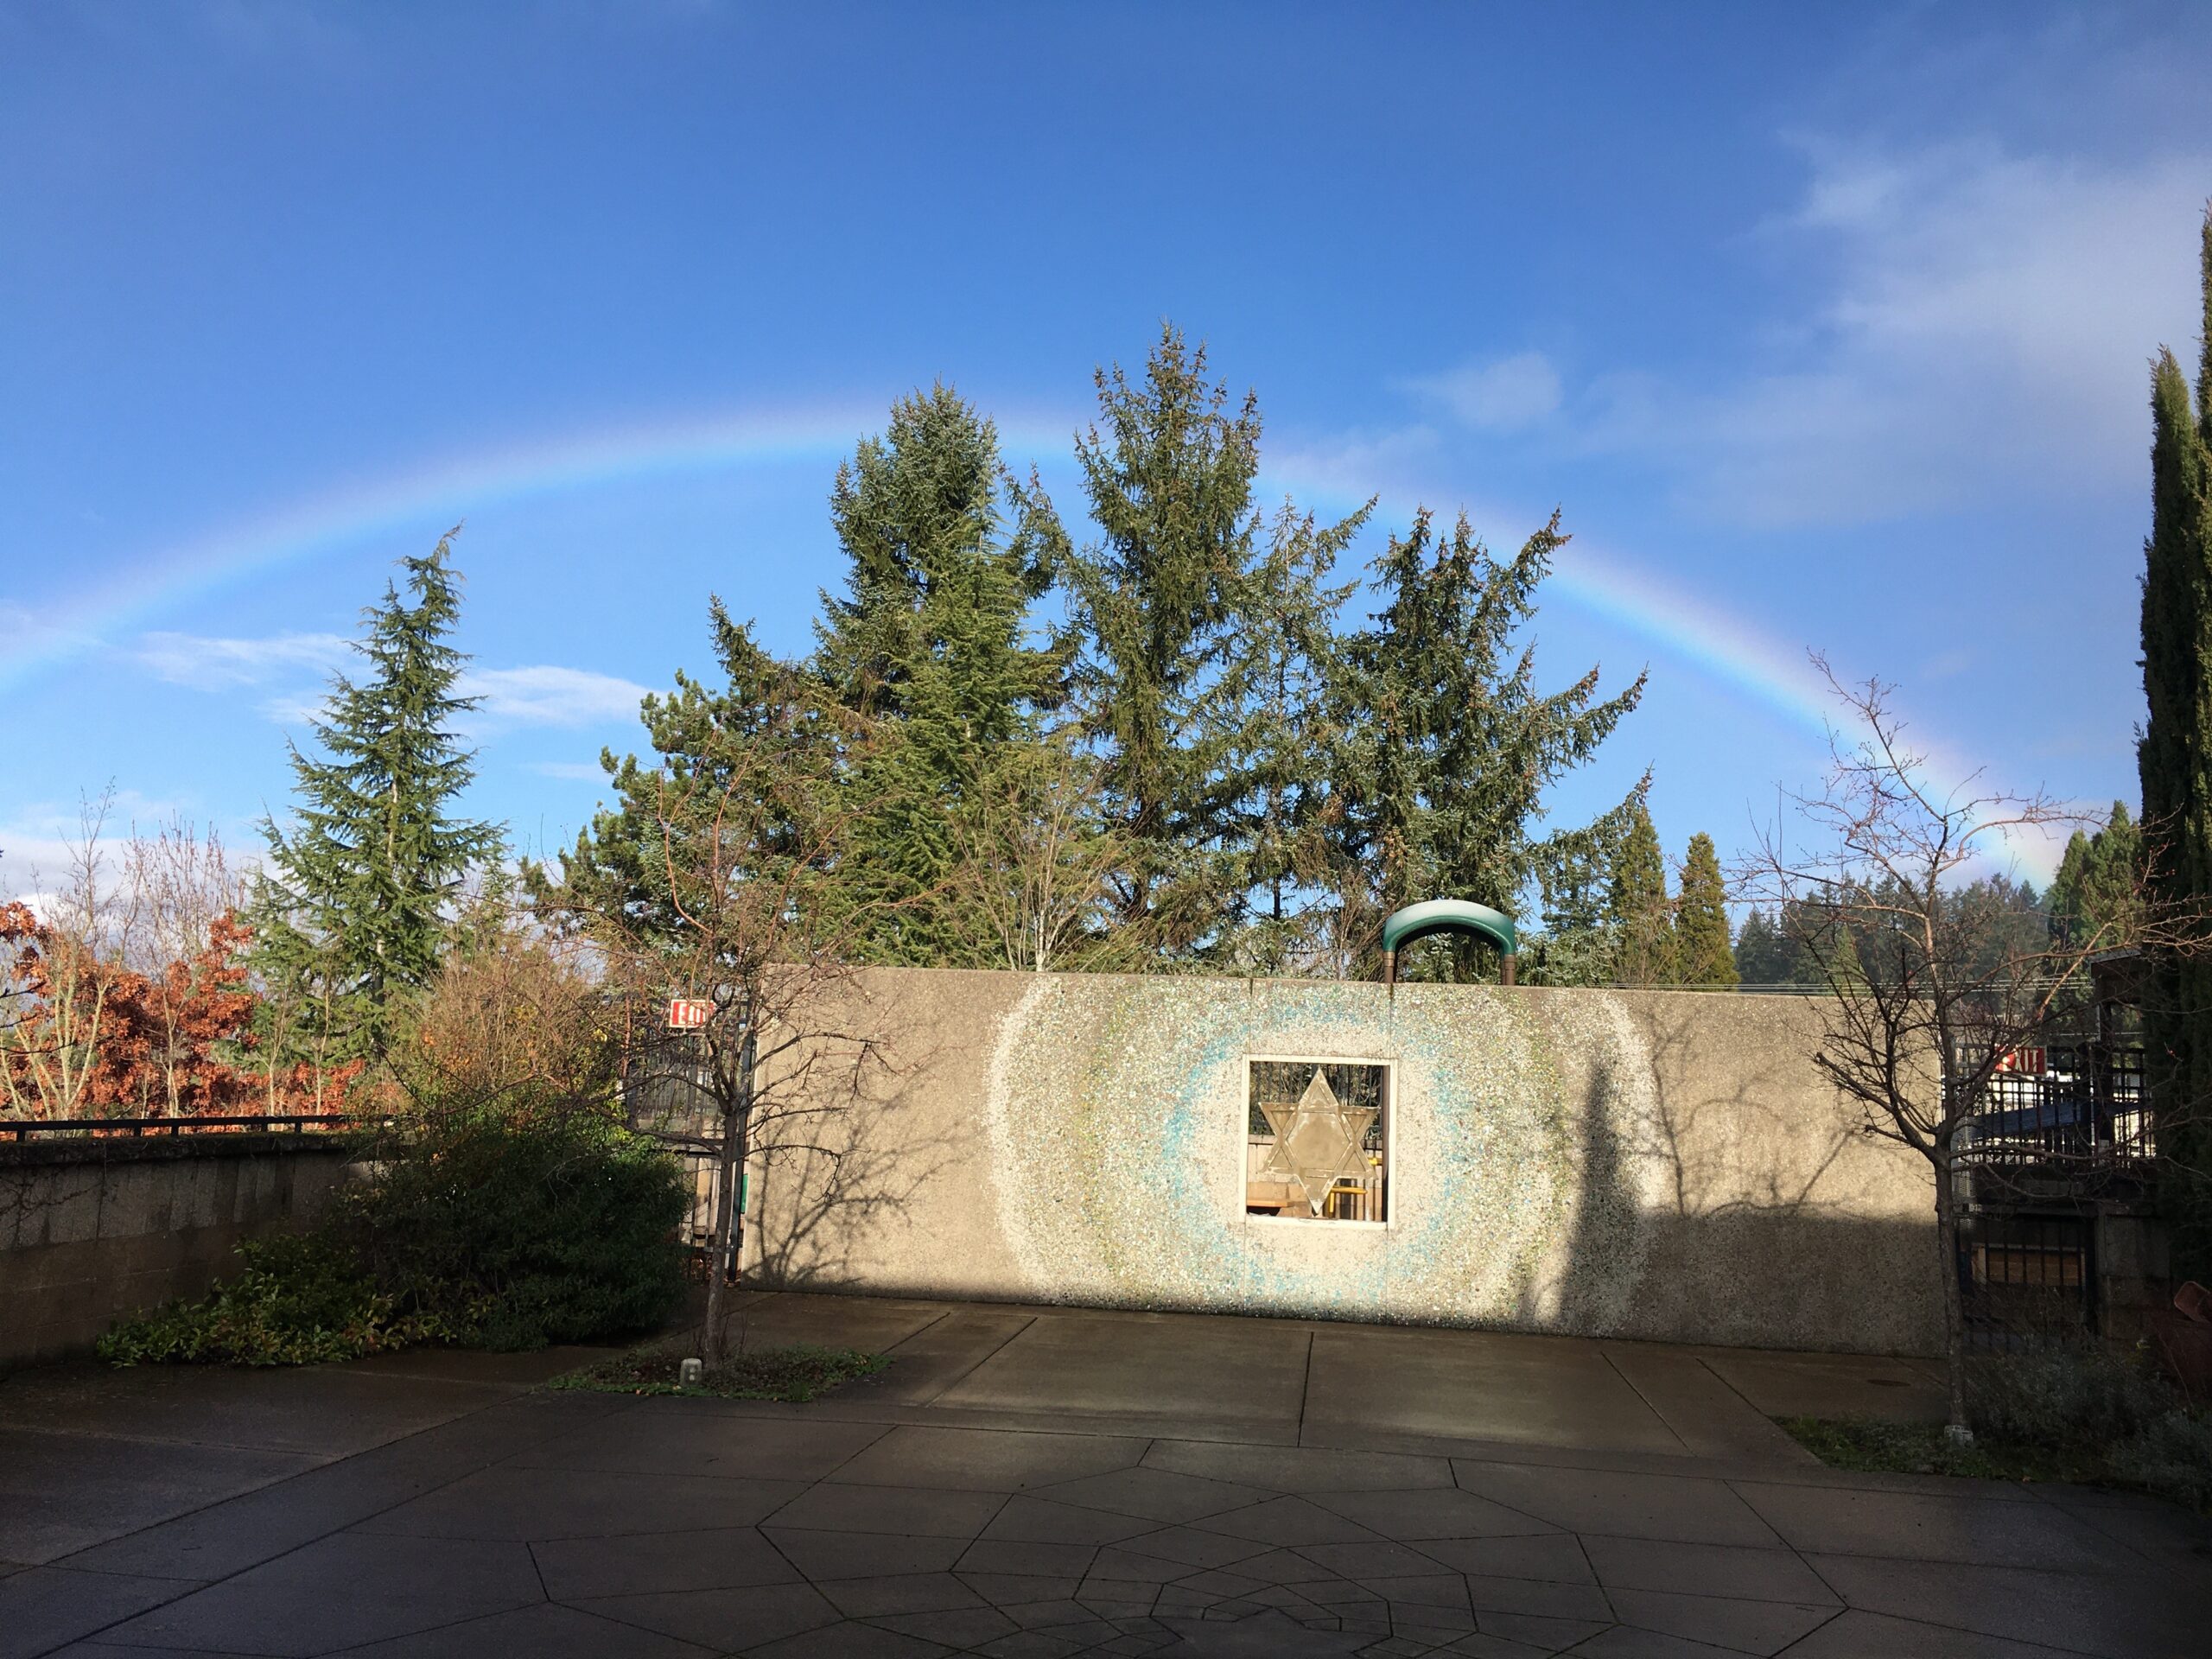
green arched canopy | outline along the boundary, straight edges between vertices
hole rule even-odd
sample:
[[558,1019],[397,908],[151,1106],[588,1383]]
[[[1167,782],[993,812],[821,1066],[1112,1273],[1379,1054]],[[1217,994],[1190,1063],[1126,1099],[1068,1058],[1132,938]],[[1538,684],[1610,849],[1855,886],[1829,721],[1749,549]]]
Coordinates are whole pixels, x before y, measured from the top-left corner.
[[1494,908],[1466,900],[1440,899],[1414,904],[1393,912],[1385,921],[1383,930],[1385,982],[1395,982],[1396,955],[1402,947],[1418,938],[1440,931],[1471,931],[1492,943],[1501,953],[1503,982],[1514,983],[1518,938],[1511,918]]

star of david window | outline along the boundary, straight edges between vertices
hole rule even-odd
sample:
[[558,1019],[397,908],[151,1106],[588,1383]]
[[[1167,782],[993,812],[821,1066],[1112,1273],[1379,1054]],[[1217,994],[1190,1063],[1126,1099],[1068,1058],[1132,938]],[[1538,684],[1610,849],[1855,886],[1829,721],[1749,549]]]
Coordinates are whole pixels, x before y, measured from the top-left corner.
[[1384,1223],[1389,1219],[1389,1067],[1377,1063],[1319,1059],[1253,1058],[1248,1061],[1246,1178],[1246,1214],[1301,1221]]

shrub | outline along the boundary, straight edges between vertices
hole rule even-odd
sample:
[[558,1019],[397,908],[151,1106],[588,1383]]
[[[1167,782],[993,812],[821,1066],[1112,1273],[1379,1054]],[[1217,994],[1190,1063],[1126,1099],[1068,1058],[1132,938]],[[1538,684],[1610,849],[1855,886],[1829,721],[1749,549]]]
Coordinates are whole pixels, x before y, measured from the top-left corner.
[[1976,1361],[1969,1375],[1969,1407],[1977,1430],[2000,1440],[2049,1449],[2113,1446],[2141,1432],[2177,1406],[2171,1390],[2145,1367],[2101,1343],[2087,1341],[2055,1344],[2019,1352],[1993,1355]]
[[244,1269],[194,1304],[174,1304],[113,1328],[97,1348],[110,1361],[297,1364],[339,1360],[428,1341],[511,1350],[630,1336],[661,1323],[682,1300],[683,1255],[675,1233],[687,1202],[675,1164],[650,1141],[626,1131],[598,1106],[572,1106],[523,1116],[446,1112],[422,1121],[375,1148],[372,1178],[343,1194],[315,1233],[244,1243]]
[[196,1362],[263,1365],[312,1363],[347,1358],[454,1334],[436,1315],[424,1311],[400,1312],[396,1299],[381,1292],[349,1253],[323,1236],[281,1236],[240,1244],[245,1268],[197,1302],[168,1304],[152,1314],[122,1322],[99,1340],[99,1356],[117,1363]]
[[2177,1408],[2163,1414],[2111,1453],[2108,1462],[2115,1477],[2202,1510],[2212,1510],[2212,1421]]
[[521,1349],[632,1334],[658,1325],[681,1300],[683,1255],[675,1233],[687,1203],[675,1166],[653,1142],[628,1132],[598,1110],[574,1109],[518,1122],[505,1116],[464,1116],[422,1131],[345,1202],[334,1224],[377,1282],[408,1304],[470,1326],[481,1346]]

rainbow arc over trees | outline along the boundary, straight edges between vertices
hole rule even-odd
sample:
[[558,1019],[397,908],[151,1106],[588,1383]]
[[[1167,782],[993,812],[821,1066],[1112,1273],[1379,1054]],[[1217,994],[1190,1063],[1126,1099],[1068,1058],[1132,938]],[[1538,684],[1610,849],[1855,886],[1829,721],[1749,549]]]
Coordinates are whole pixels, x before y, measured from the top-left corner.
[[[858,437],[882,425],[881,410],[826,407],[703,416],[566,435],[460,455],[319,492],[127,563],[86,592],[35,618],[18,620],[15,641],[0,645],[0,690],[12,686],[156,619],[171,607],[263,573],[377,536],[403,531],[431,539],[448,524],[503,503],[620,483],[818,461],[826,469],[850,454]],[[1801,653],[1719,607],[1578,538],[1548,583],[1549,589],[1692,666],[1801,729],[1825,733],[1834,705]],[[1028,418],[999,423],[1001,442],[1010,458],[1063,455],[1081,421]],[[1298,477],[1263,467],[1262,478],[1275,494],[1342,496],[1337,483],[1304,491]],[[1491,513],[1482,526],[1500,543],[1542,515],[1508,519]],[[1402,518],[1415,504],[1408,492],[1392,491],[1385,505]]]

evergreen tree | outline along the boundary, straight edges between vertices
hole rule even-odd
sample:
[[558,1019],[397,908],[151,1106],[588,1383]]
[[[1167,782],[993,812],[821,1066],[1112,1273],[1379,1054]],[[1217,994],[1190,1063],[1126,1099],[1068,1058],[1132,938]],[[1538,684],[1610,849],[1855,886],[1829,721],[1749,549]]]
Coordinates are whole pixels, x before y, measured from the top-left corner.
[[850,563],[844,595],[823,594],[825,620],[817,626],[817,671],[849,709],[884,723],[882,745],[847,781],[861,807],[850,874],[877,925],[862,948],[876,960],[925,963],[957,959],[960,929],[950,889],[963,819],[977,810],[978,785],[1007,746],[1035,741],[1037,712],[1055,702],[1068,652],[1060,642],[1031,643],[1028,611],[1047,586],[1056,523],[1036,512],[1001,463],[995,426],[942,384],[896,403],[885,436],[867,438],[839,471],[831,499],[833,526]]
[[[732,622],[718,597],[709,604],[713,650],[724,683],[717,688],[678,669],[673,694],[646,697],[640,712],[652,756],[601,756],[618,806],[600,810],[562,862],[557,888],[539,869],[531,871],[532,896],[585,917],[619,918],[632,945],[691,952],[700,906],[730,901],[722,887],[759,881],[805,893],[810,922],[851,914],[856,901],[842,891],[861,819],[840,785],[842,767],[874,760],[870,737],[880,725],[842,709],[804,665],[778,659],[753,639],[749,625]],[[703,982],[687,989],[704,995],[715,988]]]
[[2107,823],[2092,834],[2077,829],[2070,836],[2056,874],[2044,897],[2051,940],[2064,947],[2075,947],[2101,938],[2106,949],[2123,945],[2132,935],[2133,919],[2139,912],[2142,854],[2140,832],[2123,802],[2115,801]]
[[1120,925],[1147,934],[1164,952],[1221,948],[1245,911],[1244,805],[1253,794],[1236,677],[1227,671],[1250,597],[1258,520],[1250,499],[1262,423],[1253,395],[1231,409],[1224,386],[1208,381],[1206,354],[1166,326],[1139,383],[1118,367],[1096,374],[1101,421],[1077,441],[1077,457],[1101,542],[1064,552],[1070,613],[1080,646],[1074,677],[1083,733],[1098,753],[1110,827],[1127,859],[1114,881]]
[[1674,928],[1675,979],[1679,984],[1702,988],[1733,988],[1739,982],[1731,944],[1729,923],[1726,908],[1726,887],[1712,837],[1701,832],[1692,836],[1682,871]]
[[[1553,880],[1577,860],[1608,861],[1640,806],[1643,785],[1614,811],[1581,829],[1536,836],[1546,790],[1559,776],[1586,761],[1642,696],[1643,676],[1613,698],[1599,699],[1596,668],[1561,691],[1539,693],[1532,645],[1515,649],[1515,634],[1535,613],[1535,594],[1565,538],[1554,517],[1510,560],[1495,559],[1461,516],[1449,537],[1439,538],[1426,509],[1404,537],[1394,536],[1372,567],[1382,610],[1344,645],[1338,774],[1343,809],[1338,831],[1347,857],[1361,868],[1379,914],[1421,899],[1449,895],[1516,912],[1527,889]],[[1462,978],[1478,971],[1479,954],[1464,940],[1451,940],[1449,972]],[[1408,970],[1428,971],[1417,958]]]
[[403,1001],[431,980],[448,926],[448,908],[470,869],[498,852],[501,838],[495,826],[450,816],[451,803],[473,779],[472,754],[459,747],[450,724],[474,703],[455,693],[466,658],[448,641],[460,609],[459,575],[449,567],[451,531],[429,556],[402,560],[408,597],[391,583],[381,603],[364,613],[365,637],[353,646],[365,665],[358,678],[335,675],[321,715],[312,724],[322,756],[290,750],[296,798],[292,823],[264,823],[270,853],[256,893],[254,965],[284,1024],[269,1034],[270,1063],[329,1066],[382,1053]]
[[1317,950],[1313,904],[1332,888],[1327,756],[1335,745],[1329,698],[1336,678],[1335,618],[1353,584],[1331,585],[1335,563],[1373,510],[1371,501],[1344,520],[1324,526],[1286,500],[1273,521],[1266,550],[1253,570],[1227,672],[1243,716],[1237,751],[1248,792],[1238,806],[1235,840],[1244,850],[1249,923],[1237,951],[1243,965],[1258,972],[1281,972],[1313,961]]
[[1793,970],[1796,952],[1777,919],[1764,909],[1755,906],[1746,912],[1734,946],[1733,957],[1738,983],[1745,986],[1778,986],[1794,983]]
[[1619,937],[1610,918],[1611,857],[1604,848],[1595,848],[1558,858],[1539,874],[1541,932],[1522,944],[1520,977],[1526,983],[1560,987],[1587,987],[1611,984],[1614,976]]
[[[2163,910],[2182,912],[2212,898],[2212,212],[2208,212],[2202,232],[2200,275],[2207,334],[2195,400],[2173,353],[2161,349],[2152,369],[2152,526],[2146,545],[2141,617],[2144,677],[2149,715],[2139,747],[2148,898]],[[2155,963],[2145,1007],[2146,1058],[2162,1160],[2169,1165],[2160,1198],[2175,1229],[2177,1271],[2212,1270],[2212,963],[2165,959]]]
[[1676,941],[1662,849],[1641,791],[1630,802],[1626,832],[1613,867],[1610,917],[1619,940],[1615,968],[1618,982],[1634,986],[1660,986],[1677,982]]

